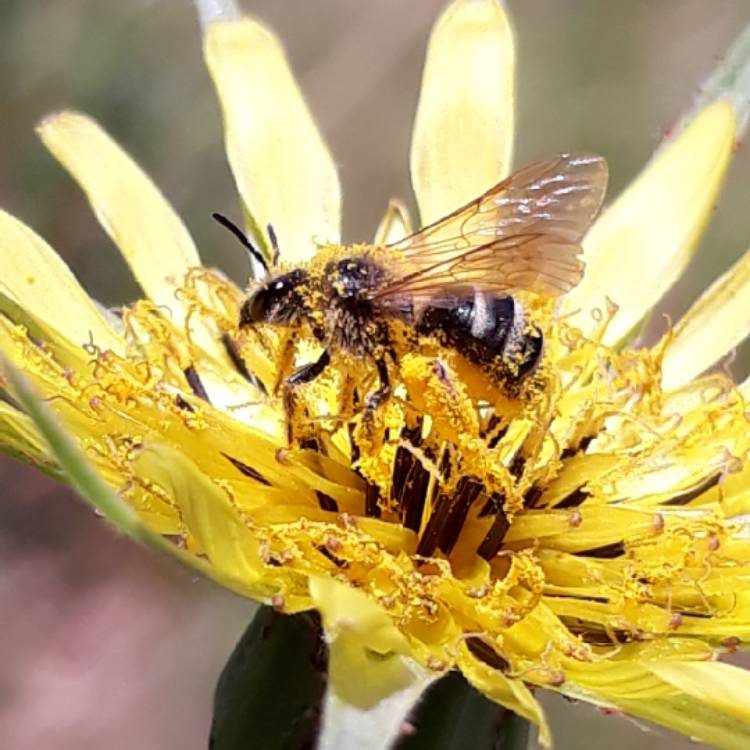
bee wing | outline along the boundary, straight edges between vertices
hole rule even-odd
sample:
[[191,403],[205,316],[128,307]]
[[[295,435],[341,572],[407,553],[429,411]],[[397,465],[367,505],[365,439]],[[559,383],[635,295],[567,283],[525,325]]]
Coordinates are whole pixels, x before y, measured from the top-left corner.
[[373,294],[373,298],[384,306],[402,306],[413,300],[450,304],[458,298],[474,291],[502,292],[515,289],[557,296],[568,291],[579,282],[583,272],[583,262],[578,258],[581,240],[598,212],[605,194],[608,176],[606,160],[592,154],[563,154],[525,167],[457,211],[398,242],[388,246],[398,258],[399,272]]

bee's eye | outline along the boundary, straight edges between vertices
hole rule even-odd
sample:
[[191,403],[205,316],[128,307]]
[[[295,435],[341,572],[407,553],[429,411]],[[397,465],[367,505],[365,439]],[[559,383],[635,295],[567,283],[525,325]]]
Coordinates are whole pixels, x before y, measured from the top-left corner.
[[269,307],[269,290],[266,288],[262,288],[253,293],[242,305],[240,316],[240,327],[266,321],[268,317]]
[[240,318],[240,326],[264,323],[288,324],[299,315],[300,299],[297,289],[306,277],[303,271],[296,270],[270,281],[265,285],[257,290],[246,300],[241,309]]

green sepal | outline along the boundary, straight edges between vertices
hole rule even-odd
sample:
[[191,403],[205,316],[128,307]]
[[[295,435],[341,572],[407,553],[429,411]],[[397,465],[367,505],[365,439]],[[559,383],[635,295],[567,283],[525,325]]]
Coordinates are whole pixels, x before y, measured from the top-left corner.
[[469,684],[459,672],[451,672],[428,688],[421,703],[417,706],[407,724],[408,730],[395,746],[394,750],[492,750],[527,750],[533,732],[531,723],[486,698]]
[[260,607],[232,653],[218,681],[214,701],[214,714],[209,743],[210,750],[298,750],[312,748],[319,728],[321,704],[325,688],[327,655],[318,616],[312,613],[282,615],[269,607]]

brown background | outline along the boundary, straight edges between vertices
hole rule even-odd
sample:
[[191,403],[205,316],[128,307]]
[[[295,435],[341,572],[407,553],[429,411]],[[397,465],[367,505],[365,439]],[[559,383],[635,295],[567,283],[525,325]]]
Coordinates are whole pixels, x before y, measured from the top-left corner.
[[[197,750],[205,748],[212,688],[221,665],[250,615],[251,606],[117,537],[60,486],[9,460],[0,461],[0,736],[7,750],[124,748]],[[200,56],[200,36],[190,2],[183,0],[1,0],[0,5],[0,205],[27,221],[57,248],[92,294],[111,305],[129,300],[138,292],[121,260],[94,221],[82,196],[34,138],[33,124],[46,113],[60,107],[77,107],[95,116],[130,150],[168,195],[197,238],[203,258],[242,280],[246,265],[241,250],[208,218],[214,209],[237,215],[237,205],[222,153],[218,108]],[[517,162],[561,151],[584,148],[602,153],[612,165],[612,196],[631,180],[750,15],[750,0],[629,0],[511,0],[519,40]],[[425,44],[430,25],[442,4],[439,0],[357,2],[353,0],[245,1],[244,8],[269,22],[282,35],[295,70],[339,164],[345,195],[345,237],[349,241],[369,238],[390,195],[409,196],[408,146]],[[750,230],[747,208],[750,158],[740,150],[709,233],[691,267],[664,305],[664,310],[678,316],[701,289],[747,248]],[[560,750],[600,747],[688,748],[692,743],[661,730],[644,731],[632,721],[600,716],[591,708],[548,700]],[[748,356],[742,349],[734,368],[744,375]]]

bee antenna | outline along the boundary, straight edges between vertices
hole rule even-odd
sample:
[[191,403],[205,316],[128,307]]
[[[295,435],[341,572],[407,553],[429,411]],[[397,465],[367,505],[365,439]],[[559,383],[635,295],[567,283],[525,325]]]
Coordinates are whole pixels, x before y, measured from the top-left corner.
[[232,233],[248,251],[252,258],[258,262],[267,274],[269,273],[269,267],[267,262],[261,251],[237,225],[225,216],[217,212],[213,212],[212,218]]
[[280,251],[277,236],[272,224],[269,223],[267,226],[267,231],[271,245],[273,249],[273,253],[272,262],[275,267],[278,263],[280,254]]

